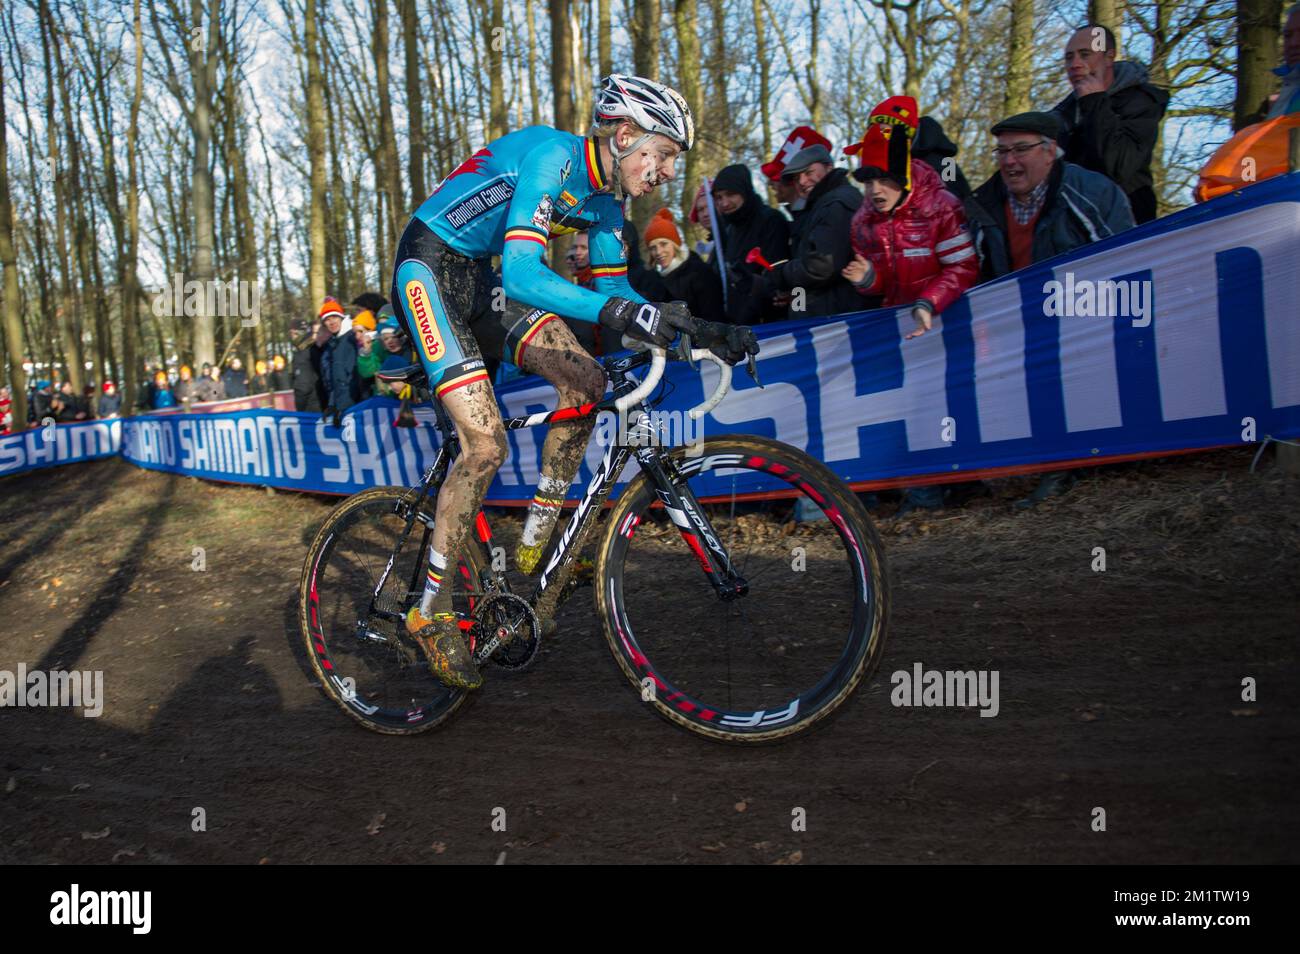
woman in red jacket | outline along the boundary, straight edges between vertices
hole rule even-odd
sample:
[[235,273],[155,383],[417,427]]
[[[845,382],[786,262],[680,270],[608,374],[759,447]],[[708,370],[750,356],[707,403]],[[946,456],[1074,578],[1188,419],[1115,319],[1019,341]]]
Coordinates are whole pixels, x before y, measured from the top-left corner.
[[923,334],[931,328],[933,316],[941,313],[979,278],[979,264],[960,201],[946,189],[938,174],[926,162],[911,159],[911,144],[919,119],[916,102],[910,97],[896,96],[883,101],[873,112],[862,142],[845,148],[846,153],[859,155],[860,167],[852,175],[867,186],[864,202],[852,220],[850,236],[855,258],[841,273],[864,295],[883,295],[885,307],[911,305],[917,328],[907,339]]

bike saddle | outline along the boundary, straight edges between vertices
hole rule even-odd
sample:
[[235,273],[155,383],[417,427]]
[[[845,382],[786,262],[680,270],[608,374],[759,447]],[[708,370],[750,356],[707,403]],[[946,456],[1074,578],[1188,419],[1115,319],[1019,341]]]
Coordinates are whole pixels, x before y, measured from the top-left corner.
[[403,384],[408,384],[415,388],[427,388],[427,377],[423,366],[417,363],[396,368],[382,369],[376,372],[376,377],[391,386]]

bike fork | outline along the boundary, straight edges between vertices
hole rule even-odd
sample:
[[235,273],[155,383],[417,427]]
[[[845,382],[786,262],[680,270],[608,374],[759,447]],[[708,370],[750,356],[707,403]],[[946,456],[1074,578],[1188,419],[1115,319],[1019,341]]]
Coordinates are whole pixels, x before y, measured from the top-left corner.
[[656,495],[684,540],[693,552],[708,580],[723,601],[729,602],[747,594],[748,582],[735,568],[730,557],[684,477],[671,475],[662,458],[650,451],[644,451],[637,455],[642,469],[648,473],[654,485]]

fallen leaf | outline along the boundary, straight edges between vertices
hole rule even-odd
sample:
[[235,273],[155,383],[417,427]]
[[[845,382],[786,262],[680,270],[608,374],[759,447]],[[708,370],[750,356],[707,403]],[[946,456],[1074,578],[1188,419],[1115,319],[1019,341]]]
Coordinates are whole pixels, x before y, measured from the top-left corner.
[[736,812],[745,812],[747,809],[747,804],[744,800],[740,800],[742,801],[737,802],[734,807]]
[[139,846],[121,849],[112,855],[112,862],[115,863],[122,857],[134,857],[138,854]]
[[435,854],[443,854],[446,850],[446,845],[442,842],[436,842],[431,845],[431,848]]
[[72,792],[82,791],[91,787],[90,783],[81,782],[74,784],[71,788]]
[[1086,711],[1081,713],[1080,717],[1082,721],[1094,721],[1097,719],[1097,715],[1092,712]]
[[80,834],[83,840],[98,840],[108,836],[111,832],[110,827],[105,827],[101,832],[88,832],[84,831]]
[[10,777],[7,782],[5,790],[7,794],[15,791],[17,786],[16,777]]
[[386,813],[381,813],[376,814],[367,827],[366,832],[372,836],[378,834],[383,828],[383,824],[386,818]]
[[701,845],[700,849],[705,852],[716,853],[720,851],[726,847],[725,843],[720,842],[715,845]]
[[1230,711],[1232,716],[1237,717],[1251,717],[1259,715],[1260,711],[1259,709],[1232,709]]

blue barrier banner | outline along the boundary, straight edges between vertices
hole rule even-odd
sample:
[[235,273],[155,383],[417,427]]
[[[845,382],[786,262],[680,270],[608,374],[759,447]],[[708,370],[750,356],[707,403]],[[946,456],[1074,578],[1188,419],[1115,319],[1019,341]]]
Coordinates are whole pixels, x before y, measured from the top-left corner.
[[111,420],[58,424],[51,423],[34,429],[0,437],[0,477],[8,476],[57,465],[114,456],[119,453],[122,433],[120,418]]
[[[732,391],[703,424],[703,434],[764,434],[806,450],[851,483],[959,479],[981,472],[1013,472],[1053,462],[1086,462],[1300,436],[1300,173],[1258,184],[978,287],[937,318],[934,330],[910,341],[910,309],[894,309],[761,326],[760,389],[738,369]],[[349,494],[371,485],[414,483],[436,454],[437,435],[429,408],[418,412],[422,427],[394,429],[397,402],[374,398],[350,410],[341,428],[321,424],[317,416],[265,409],[215,414],[175,414],[122,421],[121,453],[139,466],[221,480]],[[702,374],[679,363],[669,365],[659,419],[666,443],[694,443],[702,432],[684,413],[711,393],[719,372],[706,362]],[[508,431],[511,453],[489,491],[489,502],[529,501],[538,476],[544,427]],[[524,378],[497,390],[503,413],[514,417],[554,409],[554,391],[538,378]],[[0,474],[89,456],[68,444],[68,457],[29,446],[30,433],[0,440]],[[618,428],[610,415],[603,415],[571,496],[578,496]],[[765,491],[761,485],[732,486],[736,476],[712,470],[703,493]]]

